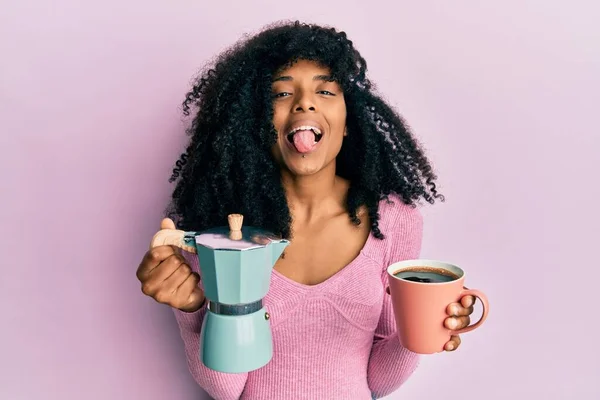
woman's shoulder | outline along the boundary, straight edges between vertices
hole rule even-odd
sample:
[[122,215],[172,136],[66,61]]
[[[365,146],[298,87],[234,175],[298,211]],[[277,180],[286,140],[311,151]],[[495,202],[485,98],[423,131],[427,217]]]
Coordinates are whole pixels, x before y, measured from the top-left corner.
[[379,202],[379,208],[378,212],[379,216],[379,228],[384,235],[413,228],[419,228],[422,224],[422,215],[418,204],[408,204],[398,195],[393,192]]
[[418,205],[407,204],[401,197],[395,194],[391,194],[379,202],[379,213],[378,229],[384,237],[382,239],[371,237],[364,249],[364,254],[382,266],[384,273],[387,266],[400,259],[416,258],[420,251],[423,228],[423,219]]

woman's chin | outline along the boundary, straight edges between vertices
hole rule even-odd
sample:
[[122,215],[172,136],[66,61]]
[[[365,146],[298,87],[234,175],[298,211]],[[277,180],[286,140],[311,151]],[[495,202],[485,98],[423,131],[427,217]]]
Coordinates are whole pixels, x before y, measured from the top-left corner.
[[310,176],[314,175],[321,171],[321,168],[314,166],[309,165],[306,165],[295,168],[289,168],[288,166],[288,169],[293,176],[301,177]]
[[314,175],[324,170],[326,166],[326,163],[323,157],[319,157],[315,155],[312,156],[307,154],[304,158],[300,157],[284,157],[285,169],[294,176],[309,176]]

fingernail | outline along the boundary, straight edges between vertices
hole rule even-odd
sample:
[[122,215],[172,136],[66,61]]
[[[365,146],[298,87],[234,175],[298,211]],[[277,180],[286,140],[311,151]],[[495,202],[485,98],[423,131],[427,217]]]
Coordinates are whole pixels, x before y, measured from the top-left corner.
[[454,345],[455,344],[451,343],[447,345],[447,349],[450,351],[454,349]]

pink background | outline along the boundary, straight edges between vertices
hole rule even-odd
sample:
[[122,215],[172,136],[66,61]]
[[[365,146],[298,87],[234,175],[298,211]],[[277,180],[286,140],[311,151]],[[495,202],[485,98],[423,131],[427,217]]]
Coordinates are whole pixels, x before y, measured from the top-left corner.
[[171,311],[142,295],[134,271],[156,228],[171,188],[167,181],[172,165],[184,145],[183,122],[178,108],[191,78],[204,62],[242,35],[280,18],[296,18],[334,25],[347,31],[369,62],[371,75],[388,99],[403,113],[426,146],[437,168],[448,202],[427,210],[423,256],[455,261],[468,270],[467,284],[486,291],[493,306],[488,321],[479,331],[465,335],[460,352],[425,357],[421,368],[391,399],[600,399],[598,329],[594,327],[600,272],[590,250],[598,244],[598,202],[600,29],[598,2],[565,1],[304,1],[300,3],[215,1],[12,1],[3,1],[0,16],[0,172],[0,258],[0,399],[59,399],[198,399],[204,396],[187,371],[183,350]]

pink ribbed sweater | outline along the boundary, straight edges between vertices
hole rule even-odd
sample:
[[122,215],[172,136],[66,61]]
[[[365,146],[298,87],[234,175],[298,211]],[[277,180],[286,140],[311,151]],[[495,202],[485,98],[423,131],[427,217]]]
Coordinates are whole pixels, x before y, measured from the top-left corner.
[[[395,320],[389,296],[385,292],[387,266],[399,260],[418,258],[422,239],[422,218],[418,209],[404,205],[398,197],[390,196],[393,204],[381,201],[379,227],[386,237],[382,241],[370,235],[359,255],[341,271],[322,283],[312,286],[297,283],[274,271],[272,275],[270,291],[263,302],[271,317],[274,346],[274,354],[271,362],[261,369],[246,374],[224,374],[206,368],[199,359],[199,343],[201,324],[206,311],[204,307],[193,313],[175,312],[185,347],[190,371],[200,386],[216,400],[260,400],[264,399],[289,400],[311,399],[344,400],[370,400],[374,394],[377,398],[393,393],[412,373],[418,364],[418,356],[401,346],[396,334]],[[198,258],[186,254],[192,268],[198,272]]]

